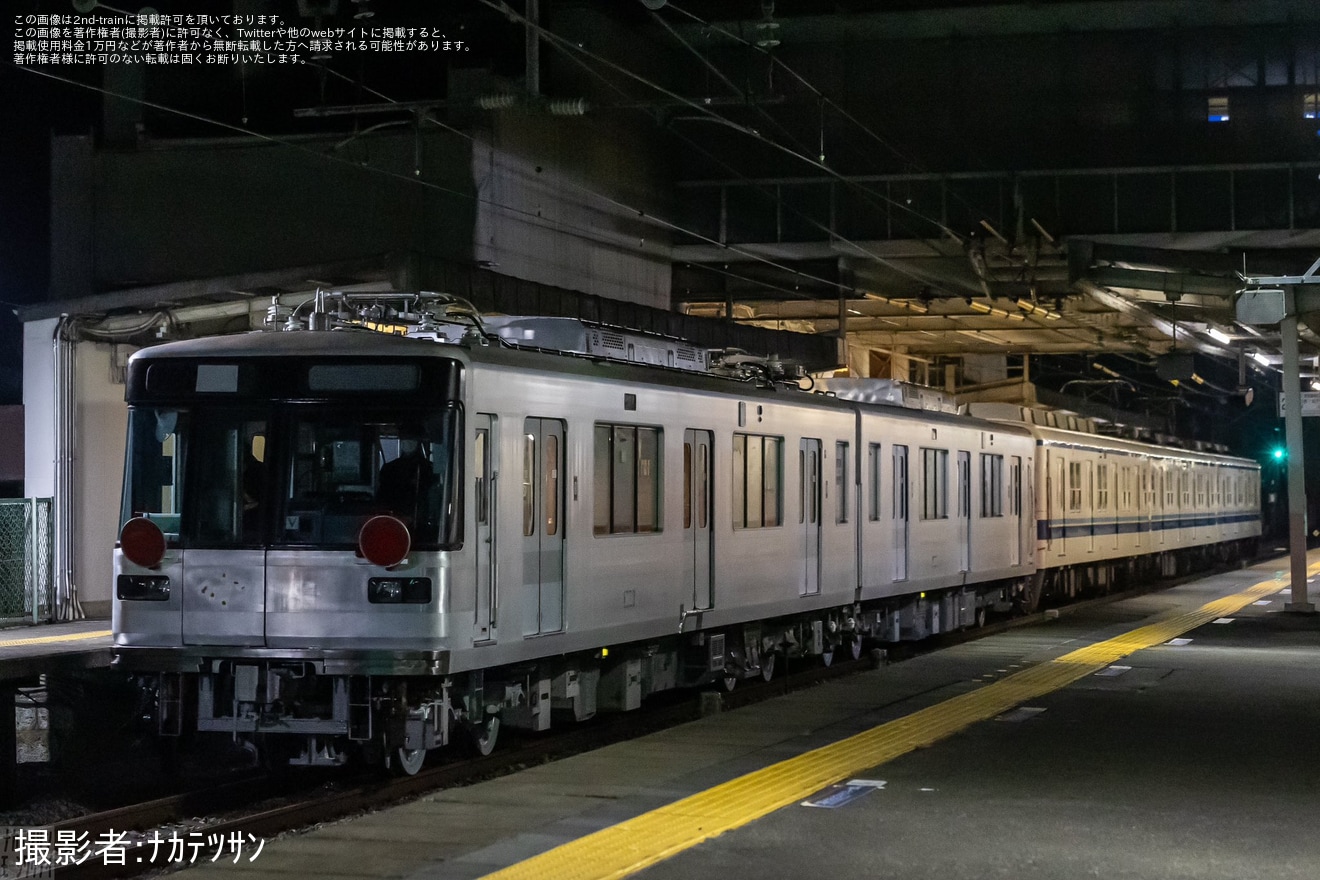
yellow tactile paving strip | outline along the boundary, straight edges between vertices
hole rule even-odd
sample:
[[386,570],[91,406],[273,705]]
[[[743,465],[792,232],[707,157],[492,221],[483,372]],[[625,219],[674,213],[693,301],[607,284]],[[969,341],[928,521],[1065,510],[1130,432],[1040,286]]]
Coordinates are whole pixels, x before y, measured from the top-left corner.
[[[979,721],[989,719],[1025,701],[1059,689],[1136,651],[1155,646],[1279,591],[1284,582],[1269,580],[1191,611],[1078,650],[870,730],[735,779],[582,838],[487,876],[501,880],[604,880],[624,877],[716,836],[800,800],[829,785],[951,735]],[[1308,575],[1320,571],[1319,562],[1308,569]]]
[[0,640],[0,648],[47,644],[106,638],[111,636],[111,630],[98,630],[98,631],[8,640]]

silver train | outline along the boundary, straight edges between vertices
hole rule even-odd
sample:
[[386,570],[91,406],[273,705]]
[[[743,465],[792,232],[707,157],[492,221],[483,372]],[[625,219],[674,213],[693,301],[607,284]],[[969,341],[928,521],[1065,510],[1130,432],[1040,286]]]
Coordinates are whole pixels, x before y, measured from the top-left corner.
[[481,320],[435,294],[366,300],[320,296],[303,332],[264,332],[159,345],[134,354],[128,370],[129,437],[113,613],[116,664],[154,687],[160,732],[222,731],[290,764],[338,764],[357,751],[402,772],[417,772],[427,751],[461,738],[486,753],[503,725],[544,730],[553,720],[637,708],[646,695],[671,688],[771,676],[783,656],[857,656],[867,642],[894,642],[984,623],[987,612],[1034,606],[1045,595],[1104,589],[1123,578],[1246,552],[1260,531],[1258,465],[1248,460],[1165,448],[1028,423],[1018,407],[989,406],[977,416],[903,406],[875,383],[829,381],[808,394],[749,358],[725,358],[722,377],[706,371],[706,354],[683,344],[551,319]]

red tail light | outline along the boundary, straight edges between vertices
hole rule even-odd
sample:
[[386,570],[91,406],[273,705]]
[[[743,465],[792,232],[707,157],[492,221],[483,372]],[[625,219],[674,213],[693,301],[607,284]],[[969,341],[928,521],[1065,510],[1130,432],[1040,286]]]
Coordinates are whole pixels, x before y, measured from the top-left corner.
[[369,561],[376,565],[387,568],[395,566],[407,558],[411,545],[411,537],[407,526],[396,517],[385,515],[371,517],[363,526],[359,534],[358,541],[359,553]]
[[119,535],[120,548],[125,558],[142,568],[155,569],[163,559],[166,551],[166,539],[160,528],[152,521],[143,517],[134,517],[124,524]]

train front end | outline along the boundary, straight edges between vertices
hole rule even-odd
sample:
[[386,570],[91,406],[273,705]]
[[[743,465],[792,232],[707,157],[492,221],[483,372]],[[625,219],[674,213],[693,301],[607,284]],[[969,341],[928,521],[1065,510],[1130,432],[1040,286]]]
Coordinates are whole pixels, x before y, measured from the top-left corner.
[[115,552],[113,623],[117,664],[154,687],[160,731],[170,736],[191,729],[224,732],[293,763],[342,763],[353,743],[406,763],[447,740],[449,721],[464,714],[447,687],[450,623],[445,611],[462,543],[462,361],[424,351],[426,344],[364,332],[299,334],[263,333],[167,345],[141,352],[130,362],[127,397],[130,410],[120,540]]

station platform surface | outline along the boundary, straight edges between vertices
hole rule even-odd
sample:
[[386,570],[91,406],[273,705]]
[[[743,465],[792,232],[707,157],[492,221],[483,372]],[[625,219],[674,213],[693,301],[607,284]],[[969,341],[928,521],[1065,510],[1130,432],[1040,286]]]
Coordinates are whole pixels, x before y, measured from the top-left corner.
[[[1282,613],[1289,596],[1286,558],[1119,602],[1084,607],[1038,625],[1020,628],[473,786],[438,792],[411,803],[266,842],[258,857],[189,867],[189,876],[253,879],[304,876],[448,880],[452,878],[758,877],[1033,878],[1314,878],[1320,858],[1314,818],[1320,809],[1320,618]],[[1320,555],[1312,554],[1310,574],[1320,570]]]
[[110,665],[112,638],[109,619],[93,619],[79,621],[16,627],[0,629],[0,682],[31,677],[40,674],[73,669],[105,667]]

